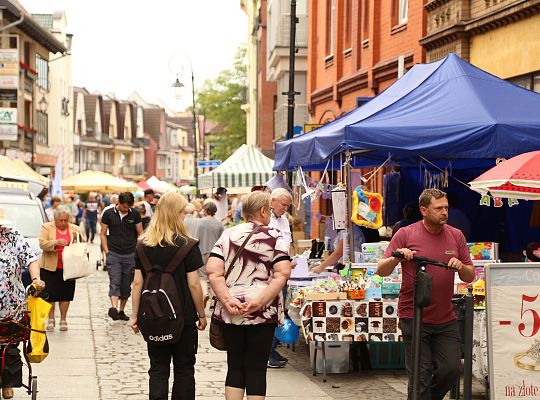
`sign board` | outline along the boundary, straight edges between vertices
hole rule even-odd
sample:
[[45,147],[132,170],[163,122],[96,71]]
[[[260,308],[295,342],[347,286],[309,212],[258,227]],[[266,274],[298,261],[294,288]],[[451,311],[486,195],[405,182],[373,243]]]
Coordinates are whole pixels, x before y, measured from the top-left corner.
[[17,76],[19,71],[19,67],[18,50],[16,49],[0,49],[0,75],[5,76]]
[[333,190],[329,193],[331,194],[333,215],[333,229],[338,230],[347,229],[349,220],[347,212],[347,194],[345,190]]
[[18,140],[17,114],[17,108],[0,108],[0,140],[5,140],[14,141]]
[[202,168],[213,167],[217,167],[222,164],[221,160],[206,160],[204,161],[199,161],[197,162],[197,166]]
[[307,133],[312,131],[322,126],[322,124],[304,124],[304,133]]
[[487,302],[489,379],[490,383],[491,399],[540,399],[540,263],[502,263],[486,265],[486,288]]

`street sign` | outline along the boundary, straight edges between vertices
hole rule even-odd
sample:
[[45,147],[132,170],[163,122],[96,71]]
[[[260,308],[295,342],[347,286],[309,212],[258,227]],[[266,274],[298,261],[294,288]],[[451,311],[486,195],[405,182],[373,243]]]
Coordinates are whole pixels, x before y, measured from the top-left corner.
[[197,166],[201,168],[213,167],[217,167],[222,164],[221,160],[206,160],[204,161],[199,161],[197,162]]

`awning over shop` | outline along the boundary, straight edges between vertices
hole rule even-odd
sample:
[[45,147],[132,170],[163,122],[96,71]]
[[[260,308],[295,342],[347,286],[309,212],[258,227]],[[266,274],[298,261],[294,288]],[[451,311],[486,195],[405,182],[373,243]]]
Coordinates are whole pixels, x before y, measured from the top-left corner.
[[487,159],[502,157],[511,157],[520,153],[540,149],[540,94],[519,87],[471,65],[453,53],[442,60],[428,64],[417,64],[409,72],[387,89],[368,103],[336,120],[314,131],[286,141],[276,143],[275,171],[320,165],[345,150],[363,151],[352,164],[357,166],[379,165],[390,155],[398,162],[417,161],[420,156],[433,160],[458,160],[463,167],[480,166]]
[[249,192],[253,186],[263,186],[274,174],[272,170],[273,161],[260,152],[255,146],[243,144],[239,149],[235,151],[232,155],[219,166],[210,172],[199,176],[199,189],[204,193],[219,187],[223,187],[227,188],[230,194]]
[[49,181],[50,180],[39,174],[31,168],[21,160],[12,160],[5,156],[0,156],[0,176],[17,177],[21,177],[28,178],[31,180],[43,183],[44,185],[48,185]]
[[49,179],[46,177],[40,174],[34,170],[27,164],[22,160],[18,159],[12,160],[12,162],[17,165],[20,169],[22,171],[27,174],[31,177],[41,182],[45,185],[47,186],[49,183]]
[[62,189],[67,190],[71,190],[78,193],[82,193],[95,191],[104,192],[117,192],[134,191],[138,190],[138,186],[135,183],[124,180],[104,172],[87,170],[62,180]]

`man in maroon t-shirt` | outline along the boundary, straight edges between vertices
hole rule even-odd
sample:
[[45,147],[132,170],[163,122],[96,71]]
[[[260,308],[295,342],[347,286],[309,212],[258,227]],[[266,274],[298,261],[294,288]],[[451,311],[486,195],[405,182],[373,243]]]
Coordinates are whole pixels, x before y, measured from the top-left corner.
[[[443,262],[457,269],[460,279],[470,283],[476,277],[464,235],[457,229],[446,224],[448,217],[448,204],[446,193],[437,189],[425,189],[419,197],[420,212],[424,218],[420,221],[400,229],[392,239],[377,267],[377,275],[388,276],[401,261],[402,267],[402,285],[399,298],[398,313],[401,328],[406,348],[406,365],[409,376],[409,399],[411,399],[411,382],[413,318],[413,302],[415,263],[410,260],[416,255]],[[460,339],[452,302],[455,271],[427,265],[427,271],[432,277],[432,297],[431,304],[424,308],[423,319],[422,346],[420,380],[420,399],[425,400],[441,400],[455,383],[459,375],[460,355]],[[402,252],[406,261],[391,255],[395,251]]]

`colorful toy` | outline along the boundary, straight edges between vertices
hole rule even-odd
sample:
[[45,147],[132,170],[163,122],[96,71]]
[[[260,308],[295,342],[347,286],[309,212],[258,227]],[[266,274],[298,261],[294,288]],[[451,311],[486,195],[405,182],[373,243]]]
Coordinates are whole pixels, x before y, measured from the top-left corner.
[[382,209],[383,199],[380,194],[366,191],[359,187],[355,188],[352,195],[353,205],[353,214],[351,218],[352,222],[360,226],[364,226],[369,228],[376,229],[380,228],[383,224],[382,215]]

